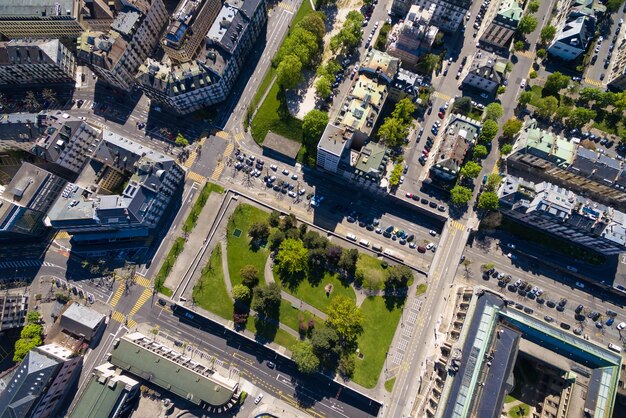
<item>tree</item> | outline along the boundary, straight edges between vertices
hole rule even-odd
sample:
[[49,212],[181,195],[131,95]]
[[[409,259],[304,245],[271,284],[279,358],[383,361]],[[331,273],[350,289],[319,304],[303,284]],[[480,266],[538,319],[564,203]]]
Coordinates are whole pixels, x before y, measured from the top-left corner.
[[302,79],[302,63],[296,55],[291,54],[285,56],[281,61],[276,70],[277,76],[276,80],[280,87],[284,89],[290,89],[296,87]]
[[189,144],[188,140],[180,133],[179,132],[175,140],[175,144],[179,146],[184,147],[188,146]]
[[580,107],[575,107],[572,111],[567,121],[567,125],[572,128],[581,128],[592,120],[596,117],[596,111]]
[[312,64],[314,59],[318,56],[320,48],[320,43],[315,34],[301,27],[295,26],[284,41],[276,56],[275,60],[273,61],[275,66],[278,67],[284,58],[289,55],[295,55],[303,66],[309,67]]
[[251,292],[250,288],[242,284],[234,285],[231,290],[233,299],[237,302],[242,303],[246,303],[250,300],[251,296]]
[[322,40],[326,33],[325,28],[325,14],[322,12],[310,12],[297,23],[296,27],[302,28],[315,35],[318,40]]
[[482,169],[481,165],[473,161],[469,161],[465,163],[465,164],[460,170],[460,175],[465,178],[473,178],[471,179],[478,177]]
[[260,285],[254,288],[253,293],[254,296],[252,308],[263,316],[277,317],[280,304],[282,299],[281,292],[279,285],[275,283],[271,283],[268,285]]
[[297,221],[295,215],[291,213],[284,217],[280,226],[280,229],[286,232],[296,227]]
[[408,134],[406,125],[400,120],[393,117],[387,117],[379,128],[378,131],[378,135],[388,146],[392,148],[396,148],[402,145],[404,141]]
[[464,96],[454,101],[452,108],[452,110],[463,114],[468,114],[472,109],[472,102],[470,97]]
[[494,121],[489,119],[484,122],[481,128],[478,139],[479,142],[485,144],[490,143],[495,137],[497,133],[499,128],[498,124]]
[[524,15],[520,20],[517,29],[518,33],[525,35],[531,33],[537,28],[538,22],[536,18],[530,15]]
[[29,90],[30,91],[27,91],[23,100],[23,103],[27,108],[32,110],[40,107],[40,105],[36,97],[34,92]]
[[545,49],[541,48],[539,49],[538,49],[536,53],[537,57],[544,59],[547,55],[547,51]]
[[560,90],[568,86],[571,79],[567,76],[559,72],[554,72],[548,76],[544,85],[543,91],[546,95],[550,95],[557,96]]
[[334,266],[338,265],[340,260],[343,253],[343,249],[339,246],[331,243],[327,246],[327,261],[330,265]]
[[422,72],[430,75],[439,65],[441,61],[440,56],[435,54],[429,53],[424,56],[419,62],[418,65]]
[[467,204],[471,200],[472,196],[472,192],[469,188],[459,185],[455,185],[450,191],[451,200],[454,205],[458,206],[462,206]]
[[348,250],[343,250],[340,258],[338,262],[338,267],[345,272],[347,277],[353,276],[356,270],[356,267],[358,260],[359,255],[357,249],[346,249]]
[[251,225],[249,229],[248,234],[254,242],[263,242],[267,241],[270,233],[270,229],[268,223],[264,221],[259,221],[261,222],[256,222]]
[[339,344],[339,338],[336,331],[333,328],[326,326],[315,327],[311,337],[311,344],[314,352],[322,362],[324,365],[329,365],[337,355],[339,355],[341,348]]
[[498,103],[492,103],[485,107],[485,119],[490,120],[496,121],[498,120],[503,116],[504,112],[503,107]]
[[286,238],[284,232],[278,229],[277,229],[273,231],[268,239],[270,249],[273,251],[279,250],[278,249],[281,244],[285,239]]
[[282,271],[291,276],[303,273],[306,269],[308,260],[308,251],[300,240],[290,239],[285,239],[280,245],[278,253],[276,256],[276,260],[277,264]]
[[557,108],[554,116],[555,120],[559,121],[563,121],[563,120],[568,118],[572,112],[573,108],[572,106],[564,106],[562,105]]
[[280,214],[278,211],[274,210],[270,213],[268,220],[269,225],[274,228],[278,226],[280,222]]
[[539,99],[536,105],[537,109],[537,113],[544,118],[549,118],[556,110],[558,106],[558,101],[556,97],[552,96],[547,96]]
[[525,42],[521,40],[514,42],[513,46],[513,50],[516,51],[521,51],[525,50],[526,46]]
[[522,126],[522,121],[514,117],[512,117],[503,124],[503,136],[509,138],[513,138],[520,130]]
[[497,95],[500,95],[505,93],[506,91],[506,87],[501,85],[501,86],[498,87],[497,91]]
[[34,339],[38,338],[41,339],[41,336],[43,331],[43,327],[41,325],[32,323],[24,326],[21,331],[20,336],[23,339]]
[[606,8],[609,13],[613,13],[619,10],[619,9],[624,2],[624,0],[608,0],[606,3]]
[[506,143],[505,145],[504,143],[500,149],[500,153],[503,155],[507,155],[511,153],[513,148],[511,144],[510,143]]
[[38,339],[18,339],[15,343],[14,347],[14,351],[13,362],[21,362],[26,356],[30,350],[42,344],[41,339],[37,340]]
[[530,2],[527,7],[528,12],[533,14],[537,12],[538,11],[540,6],[540,2],[538,0],[534,0]]
[[394,265],[387,268],[386,273],[385,286],[396,289],[400,288],[404,288],[408,286],[412,281],[414,277],[412,271],[408,266],[404,265]]
[[316,81],[315,86],[315,91],[318,96],[323,99],[327,99],[330,95],[332,91],[331,90],[331,83],[328,77],[326,76],[322,76]]
[[319,248],[325,249],[329,242],[328,239],[322,236],[316,231],[307,231],[305,235],[304,235],[302,239],[304,247],[308,249],[312,249]]
[[550,43],[556,34],[557,30],[556,27],[555,27],[551,25],[547,25],[541,30],[540,37],[542,44],[546,44]]
[[518,100],[518,104],[522,106],[525,106],[531,102],[533,97],[533,93],[529,91],[524,91],[519,95]]
[[389,183],[390,187],[393,188],[397,187],[399,185],[403,170],[403,165],[399,163],[394,166],[390,176]]
[[315,109],[313,109],[306,114],[303,119],[302,125],[304,142],[308,148],[312,147],[315,148],[324,131],[329,120],[328,113]]
[[478,208],[485,211],[494,211],[498,209],[499,204],[499,200],[498,195],[494,192],[487,191],[480,194],[478,201]]
[[499,186],[501,182],[502,178],[499,174],[495,173],[493,173],[489,175],[488,176],[485,188],[488,191],[495,191]]
[[350,299],[344,296],[336,296],[332,298],[327,310],[327,315],[326,324],[335,330],[342,341],[349,343],[354,343],[363,330],[364,316],[360,308]]
[[32,323],[36,324],[40,322],[41,318],[41,314],[39,312],[35,311],[29,311],[27,314],[26,319],[27,323]]
[[478,144],[474,146],[472,152],[472,156],[475,160],[479,160],[485,158],[488,154],[487,148],[483,145]]
[[392,113],[392,117],[401,120],[404,124],[408,124],[413,120],[412,115],[415,111],[416,107],[412,101],[408,97],[402,99],[396,103],[395,107]]
[[53,90],[49,89],[43,89],[42,92],[42,98],[50,103],[56,103],[57,101],[56,93]]
[[249,288],[254,288],[259,282],[259,273],[257,267],[253,265],[245,265],[240,269],[239,274],[241,276],[243,285]]
[[313,351],[311,343],[304,341],[300,341],[295,344],[292,348],[292,358],[300,372],[308,374],[316,372],[319,369],[320,361]]
[[339,373],[345,378],[351,378],[354,373],[356,365],[356,357],[354,353],[346,353],[341,356],[339,361],[338,368]]

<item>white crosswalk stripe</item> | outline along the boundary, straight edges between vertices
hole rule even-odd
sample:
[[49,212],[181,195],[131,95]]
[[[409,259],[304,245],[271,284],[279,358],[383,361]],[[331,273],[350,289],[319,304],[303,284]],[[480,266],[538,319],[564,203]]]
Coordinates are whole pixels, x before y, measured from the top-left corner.
[[51,267],[55,265],[52,263],[40,260],[36,260],[32,260],[10,261],[0,262],[0,269],[13,268],[39,267],[42,266]]

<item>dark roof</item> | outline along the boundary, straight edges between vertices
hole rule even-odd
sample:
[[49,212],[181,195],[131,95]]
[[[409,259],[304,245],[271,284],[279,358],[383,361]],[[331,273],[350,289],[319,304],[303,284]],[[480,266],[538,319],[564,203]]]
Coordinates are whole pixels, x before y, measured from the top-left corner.
[[301,144],[295,141],[286,138],[280,135],[268,132],[264,141],[263,142],[263,147],[274,152],[279,153],[295,160],[300,150]]

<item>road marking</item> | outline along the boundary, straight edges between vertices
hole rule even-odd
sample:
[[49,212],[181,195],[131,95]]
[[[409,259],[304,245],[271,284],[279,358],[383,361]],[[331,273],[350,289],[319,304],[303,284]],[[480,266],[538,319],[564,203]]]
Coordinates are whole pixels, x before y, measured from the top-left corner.
[[137,322],[132,319],[128,319],[127,322],[127,324],[129,328],[133,328],[137,326]]
[[465,229],[465,225],[457,221],[453,220],[451,220],[450,223],[451,227],[454,228],[458,229],[458,230],[462,231]]
[[61,239],[71,239],[71,235],[65,231],[58,231],[55,235],[55,236],[54,240]]
[[109,302],[109,305],[114,308],[115,308],[117,304],[121,298],[125,289],[125,285],[124,284],[120,284],[115,292]]
[[225,167],[225,164],[221,161],[220,161],[214,170],[214,171],[211,176],[211,180],[215,180],[214,181],[219,179]]
[[187,177],[196,182],[201,183],[205,183],[203,182],[207,179],[205,177],[193,171],[190,171],[187,173]]
[[443,99],[443,100],[447,101],[451,100],[452,97],[443,93],[436,91],[432,93],[432,96]]
[[292,13],[294,13],[295,9],[293,5],[290,5],[283,2],[282,2],[277,5],[277,7],[278,7],[285,10],[286,11]]
[[229,134],[227,132],[223,131],[220,131],[215,134],[215,135],[221,138],[228,140],[229,138]]
[[530,59],[534,59],[535,57],[535,52],[530,50],[525,50],[527,51],[519,51],[515,53],[518,55],[520,55]]
[[237,142],[243,141],[245,137],[244,133],[240,132],[241,133],[237,133],[234,137]]
[[122,313],[118,311],[114,311],[112,315],[111,314],[111,319],[123,324],[124,323],[126,318]]
[[136,314],[146,301],[152,296],[153,292],[153,290],[149,288],[145,288],[128,315],[128,317],[131,317]]
[[150,279],[148,279],[138,274],[136,274],[135,278],[135,282],[141,286],[146,288],[151,286],[151,282]]
[[597,87],[601,87],[603,86],[603,82],[602,81],[589,78],[585,77],[584,80],[584,81],[586,84],[590,84]]

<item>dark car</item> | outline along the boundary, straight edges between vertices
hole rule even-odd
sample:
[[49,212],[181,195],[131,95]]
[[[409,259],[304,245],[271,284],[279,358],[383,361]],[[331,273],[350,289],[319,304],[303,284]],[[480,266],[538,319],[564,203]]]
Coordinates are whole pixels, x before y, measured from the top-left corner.
[[581,322],[585,321],[586,319],[586,317],[585,316],[578,313],[576,314],[575,315],[575,320]]
[[158,300],[158,304],[162,306],[166,306],[167,302],[164,299],[160,298]]
[[422,246],[418,246],[417,249],[417,251],[421,253],[425,253],[426,252],[426,248]]
[[533,309],[529,307],[525,307],[524,310],[525,313],[529,314],[533,314],[534,312],[534,310]]
[[575,313],[579,314],[584,308],[585,307],[581,304],[579,304],[575,310]]
[[556,302],[552,300],[548,300],[546,303],[547,306],[551,308],[554,308],[556,306]]
[[536,300],[536,302],[540,304],[544,304],[545,303],[545,299],[541,297],[538,297]]
[[567,303],[567,299],[565,298],[561,298],[558,304],[559,304],[559,306],[565,307]]
[[421,198],[420,201],[420,203],[424,204],[428,204],[430,202],[425,198]]
[[617,313],[611,310],[607,310],[606,312],[606,316],[607,315],[614,318],[615,317],[617,316]]
[[564,312],[565,308],[565,307],[561,305],[557,305],[556,308],[556,310],[560,312]]
[[519,289],[518,292],[519,295],[523,297],[524,297],[528,294],[527,293],[525,290]]
[[562,322],[561,321],[560,326],[561,328],[567,330],[568,330],[572,327],[569,324]]
[[276,365],[274,365],[276,364],[270,361],[267,361],[266,364],[269,368],[274,369]]
[[429,202],[429,206],[432,208],[437,208],[437,206],[438,206],[436,202]]
[[418,160],[421,165],[425,167],[426,161],[424,156],[420,156]]

